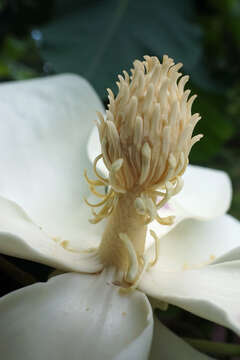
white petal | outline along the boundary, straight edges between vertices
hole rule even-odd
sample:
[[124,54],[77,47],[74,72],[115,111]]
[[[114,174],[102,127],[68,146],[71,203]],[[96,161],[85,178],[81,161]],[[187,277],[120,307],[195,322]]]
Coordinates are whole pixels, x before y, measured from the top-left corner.
[[225,172],[217,170],[205,168],[197,166],[189,165],[183,177],[184,181],[184,186],[182,190],[179,194],[172,198],[173,205],[180,209],[189,217],[197,218],[203,220],[207,220],[224,214],[229,208],[232,195],[232,189],[230,180],[228,176]]
[[0,195],[15,202],[23,208],[38,225],[53,236],[60,237],[64,240],[70,240],[77,237],[81,228],[82,196],[88,193],[87,185],[83,177],[84,168],[90,169],[91,165],[88,159],[86,148],[87,140],[96,118],[96,110],[102,110],[102,105],[94,90],[83,78],[75,75],[60,75],[40,79],[9,83],[0,85],[0,188]]
[[173,304],[204,318],[230,328],[240,335],[240,288],[239,284],[240,274],[240,261],[233,261],[214,265],[209,265],[199,269],[172,272],[168,271],[162,271],[158,264],[151,269],[145,274],[139,287],[143,291],[154,298],[158,298],[169,303]]
[[[88,156],[91,162],[92,163],[93,163],[95,158],[102,152],[101,150],[101,146],[99,138],[98,130],[96,126],[95,126],[92,131],[89,138],[87,146],[87,150]],[[98,171],[99,169],[101,173],[106,176],[108,175],[108,171],[106,167],[103,162],[104,161],[98,161],[97,165]]]
[[160,322],[156,317],[154,320],[154,332],[152,346],[150,355],[149,360],[157,360],[161,359],[168,360],[175,360],[179,359],[190,360],[208,360],[213,359],[199,352],[192,347],[184,341],[179,337],[173,333],[166,327],[162,324]]
[[[179,194],[171,198],[167,204],[158,211],[159,217],[175,216],[175,220],[172,226],[159,226],[156,220],[150,224],[150,228],[156,232],[160,238],[165,235],[173,229],[179,223],[185,219],[191,218],[201,220],[209,220],[224,214],[229,208],[231,202],[232,192],[231,182],[228,176],[225,172],[217,170],[205,168],[197,166],[189,165],[183,177],[184,181],[184,185],[183,188]],[[148,234],[148,244],[151,244],[151,240]]]
[[[4,254],[39,262],[48,265],[64,270],[72,270],[92,273],[101,270],[102,266],[98,259],[96,252],[88,253],[87,252],[69,251],[64,248],[59,241],[51,239],[47,234],[34,224],[24,211],[15,203],[1,197],[0,198],[0,252]],[[87,235],[91,238],[91,233]]]
[[[169,233],[160,239],[160,249],[159,268],[160,268],[166,271],[178,271],[196,268],[199,268],[205,265],[213,262],[225,255],[240,247],[240,222],[231,216],[229,215],[224,215],[209,221],[200,221],[192,219],[185,220],[180,223]],[[240,260],[240,256],[236,259],[236,250],[234,259]],[[154,249],[149,249],[149,252],[154,253]],[[157,227],[155,230],[158,235]]]
[[127,359],[142,360],[147,359],[151,344],[153,323],[151,308],[146,296],[138,291],[124,296],[119,294],[117,288],[111,285],[109,276],[106,272],[101,275],[66,274],[53,278],[45,284],[37,284],[15,292],[6,296],[0,300],[0,352],[4,359],[13,360],[40,360],[44,359],[59,360],[69,359],[73,360],[86,359],[92,360]]
[[220,256],[212,263],[216,264],[219,263],[232,261],[239,260],[240,258],[240,246],[238,246],[233,248],[227,252],[226,252],[221,256]]

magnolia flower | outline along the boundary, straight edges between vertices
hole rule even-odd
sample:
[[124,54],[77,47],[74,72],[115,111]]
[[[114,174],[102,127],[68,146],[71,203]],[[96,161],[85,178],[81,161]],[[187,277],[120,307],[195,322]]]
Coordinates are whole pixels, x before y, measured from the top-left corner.
[[[186,124],[191,125],[185,133],[181,147],[174,148],[175,142],[168,142],[168,157],[163,161],[169,172],[161,173],[154,181],[161,189],[158,194],[150,179],[151,159],[157,162],[152,145],[144,137],[139,151],[144,160],[144,169],[140,168],[140,190],[132,203],[139,218],[144,220],[142,226],[146,236],[144,243],[138,248],[133,241],[134,234],[120,228],[118,240],[123,262],[111,251],[107,257],[107,247],[103,245],[106,224],[118,203],[118,196],[122,196],[135,185],[134,170],[129,179],[125,177],[128,158],[111,153],[110,163],[104,159],[109,173],[95,161],[95,172],[103,179],[98,182],[108,186],[107,195],[96,190],[96,182],[92,183],[91,190],[103,198],[105,210],[93,213],[92,221],[100,223],[93,225],[86,220],[92,216],[81,198],[88,197],[88,190],[83,177],[83,169],[87,170],[90,180],[92,167],[88,156],[93,160],[105,150],[109,157],[108,144],[103,142],[101,148],[95,129],[91,135],[87,153],[87,140],[91,132],[96,110],[103,111],[102,106],[94,91],[86,81],[79,77],[71,75],[62,75],[44,79],[5,84],[0,86],[1,139],[0,164],[2,168],[0,180],[0,249],[1,253],[46,264],[69,273],[53,277],[46,283],[36,284],[14,292],[0,299],[0,353],[7,360],[58,359],[156,359],[160,356],[164,359],[207,359],[173,334],[158,321],[153,322],[153,314],[146,294],[163,302],[176,305],[195,314],[228,327],[240,334],[239,285],[240,266],[239,223],[229,215],[225,215],[231,200],[231,187],[229,179],[224,172],[192,166],[188,166],[183,176],[191,146],[196,139],[191,140],[193,126],[198,116],[192,119],[189,111]],[[105,119],[100,116],[100,138],[104,139]],[[188,110],[187,94],[183,93],[184,100],[182,110]],[[113,111],[110,104],[107,120],[114,122],[110,117]],[[177,134],[165,129],[169,139]],[[177,65],[171,73],[175,76],[179,69]],[[163,126],[167,127],[169,119],[167,115]],[[184,180],[184,188],[179,192],[182,184],[181,175]],[[89,204],[94,202],[93,198],[86,198]],[[99,174],[100,168],[108,177]],[[181,137],[182,126],[177,138]],[[149,195],[150,190],[154,192],[154,196]]]

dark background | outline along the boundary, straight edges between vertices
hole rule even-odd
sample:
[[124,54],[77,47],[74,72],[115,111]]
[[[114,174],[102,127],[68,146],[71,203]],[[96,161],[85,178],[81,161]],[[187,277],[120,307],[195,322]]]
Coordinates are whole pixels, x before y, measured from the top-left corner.
[[[0,0],[0,81],[10,81],[27,79],[56,73],[69,72],[77,73],[87,78],[92,84],[105,104],[107,98],[105,89],[109,87],[115,90],[116,75],[124,69],[128,70],[135,58],[141,59],[144,54],[161,56],[165,53],[184,64],[183,72],[191,75],[190,88],[199,95],[194,105],[194,111],[203,115],[196,131],[205,135],[199,144],[193,148],[190,159],[191,163],[226,170],[233,181],[234,195],[230,213],[240,219],[240,63],[240,0],[207,0],[201,1],[187,0],[149,1],[137,0],[15,0]],[[237,343],[239,339],[230,331],[206,321],[171,306],[167,313],[161,313],[161,319],[180,336]],[[22,286],[38,281],[46,280],[51,270],[47,267],[18,259],[2,256],[0,260],[0,296]],[[222,359],[237,359],[237,357],[218,357]]]

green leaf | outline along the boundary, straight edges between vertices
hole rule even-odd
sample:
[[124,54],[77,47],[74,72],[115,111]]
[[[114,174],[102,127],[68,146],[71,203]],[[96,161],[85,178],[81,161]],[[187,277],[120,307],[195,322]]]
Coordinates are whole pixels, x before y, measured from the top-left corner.
[[14,62],[12,62],[8,64],[9,70],[10,76],[11,74],[12,79],[17,80],[24,80],[33,78],[38,76],[38,73],[33,69],[23,64]]
[[190,157],[191,161],[205,164],[208,160],[219,152],[222,146],[226,141],[230,139],[234,132],[235,128],[233,123],[230,117],[227,113],[224,104],[226,104],[226,99],[223,95],[215,94],[203,91],[199,89],[193,89],[198,95],[199,100],[197,99],[193,107],[193,112],[199,112],[202,118],[198,124],[196,129],[196,133],[202,133],[204,136],[199,143],[194,146],[191,152]]
[[102,97],[106,96],[106,88],[110,87],[115,90],[116,75],[123,69],[129,69],[135,57],[140,59],[146,54],[160,56],[166,53],[177,61],[184,62],[184,72],[191,74],[194,81],[208,88],[214,87],[202,62],[202,38],[200,28],[192,22],[195,14],[194,3],[190,0],[184,0],[180,2],[176,0],[161,1],[149,0],[145,2],[135,0],[129,1],[125,0],[117,1],[106,0],[100,1],[87,1],[72,0],[68,2],[57,0],[57,15],[54,21],[43,29],[43,40],[42,53],[45,60],[51,63],[56,72],[71,72],[81,74],[90,81]]
[[24,56],[29,46],[29,44],[25,41],[23,41],[12,36],[8,36],[4,39],[4,43],[3,46],[1,50],[2,54],[3,57],[7,57],[11,58],[15,60],[21,60]]
[[231,356],[229,357],[235,356],[239,356],[240,354],[240,345],[238,344],[232,344],[220,342],[216,342],[207,340],[199,339],[187,338],[183,339],[198,350],[212,355],[219,356]]

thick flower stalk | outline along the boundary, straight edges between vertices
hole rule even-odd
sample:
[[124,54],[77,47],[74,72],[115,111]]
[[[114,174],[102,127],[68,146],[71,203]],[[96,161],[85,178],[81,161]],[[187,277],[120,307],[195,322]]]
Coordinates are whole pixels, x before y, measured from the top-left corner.
[[[193,131],[200,118],[198,113],[192,115],[191,108],[196,95],[189,97],[191,91],[183,89],[189,76],[182,76],[179,70],[182,66],[181,62],[175,65],[172,59],[165,55],[161,64],[157,57],[145,56],[143,63],[135,59],[131,77],[125,70],[119,77],[118,87],[119,91],[115,99],[112,91],[108,89],[109,104],[105,119],[100,112],[98,125],[102,153],[94,160],[94,170],[99,180],[94,181],[87,178],[91,191],[102,199],[98,204],[91,204],[87,202],[92,208],[103,206],[99,212],[93,211],[94,218],[90,221],[96,223],[107,217],[108,221],[104,232],[99,250],[100,258],[104,265],[113,265],[121,272],[120,276],[130,283],[135,282],[146,264],[144,255],[147,225],[155,219],[162,225],[171,225],[174,220],[174,216],[162,217],[158,216],[158,210],[165,205],[167,201],[181,190],[183,183],[181,177],[187,166],[189,153],[192,147],[203,135],[197,135],[192,138]],[[97,172],[97,162],[102,158],[109,172],[108,178],[104,178]],[[107,186],[108,190],[105,196],[97,191],[97,186]],[[152,232],[153,237],[157,242],[157,234]]]

